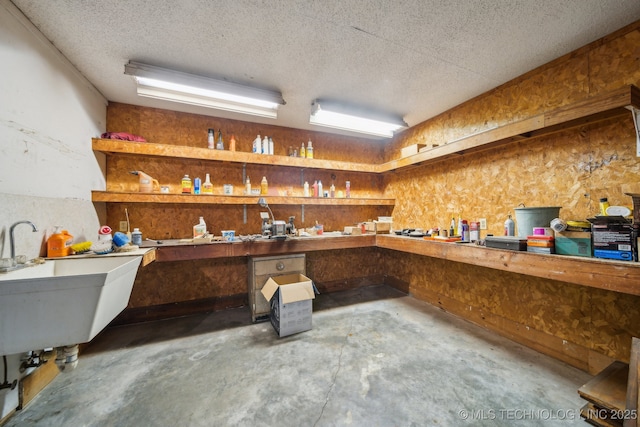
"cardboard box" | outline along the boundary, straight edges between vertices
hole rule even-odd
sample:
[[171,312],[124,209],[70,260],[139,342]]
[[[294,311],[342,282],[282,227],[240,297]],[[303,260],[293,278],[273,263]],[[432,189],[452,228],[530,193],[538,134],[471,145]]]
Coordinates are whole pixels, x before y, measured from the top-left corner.
[[305,331],[312,329],[312,301],[315,297],[315,288],[311,280],[303,274],[292,274],[272,277],[268,279],[261,291],[263,295],[270,303],[270,321],[278,336],[282,337]]
[[584,232],[567,231],[563,232],[555,232],[555,246],[556,254],[590,257],[592,256],[591,232]]
[[401,158],[407,157],[418,153],[422,148],[426,147],[426,144],[414,144],[409,146],[408,146],[401,149]]
[[392,223],[391,222],[381,221],[376,221],[374,220],[376,234],[389,234],[391,230]]

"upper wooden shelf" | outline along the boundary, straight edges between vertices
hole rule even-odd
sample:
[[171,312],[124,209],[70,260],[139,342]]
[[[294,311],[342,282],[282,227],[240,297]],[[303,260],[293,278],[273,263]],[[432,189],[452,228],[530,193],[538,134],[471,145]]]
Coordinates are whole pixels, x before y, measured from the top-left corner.
[[379,165],[362,163],[353,163],[349,162],[284,156],[257,154],[237,151],[221,150],[178,145],[147,143],[149,142],[133,142],[117,140],[93,138],[92,143],[93,150],[109,154],[115,153],[119,154],[177,158],[253,164],[285,166],[303,168],[374,173],[378,172]]
[[533,138],[554,133],[623,115],[631,115],[629,107],[640,108],[640,89],[634,86],[629,85],[601,95],[595,96],[573,104],[517,122],[505,125],[435,147],[416,154],[379,165],[378,172],[387,172],[433,162],[460,155],[518,141],[529,140]]
[[[92,191],[92,202],[149,203],[214,204],[241,205],[257,205],[260,196],[205,195],[192,195],[151,193],[121,192]],[[349,206],[392,206],[396,203],[394,199],[370,198],[325,198],[303,197],[269,196],[263,196],[267,201],[269,205],[298,205]]]
[[385,173],[433,162],[518,141],[525,141],[626,114],[631,115],[630,108],[640,108],[640,88],[630,85],[607,93],[595,96],[567,106],[517,122],[508,124],[447,143],[407,157],[380,164],[360,163],[259,154],[176,145],[132,142],[116,140],[93,139],[93,150],[105,153],[111,153],[193,159],[266,165],[372,173]]

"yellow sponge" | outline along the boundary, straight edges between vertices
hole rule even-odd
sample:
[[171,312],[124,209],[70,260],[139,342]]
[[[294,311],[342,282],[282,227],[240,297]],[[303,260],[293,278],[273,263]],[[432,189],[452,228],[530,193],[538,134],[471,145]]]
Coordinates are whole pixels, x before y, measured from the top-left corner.
[[92,245],[92,242],[88,241],[84,241],[86,242],[82,242],[71,245],[71,249],[73,250],[75,254],[81,254],[86,252],[89,251]]

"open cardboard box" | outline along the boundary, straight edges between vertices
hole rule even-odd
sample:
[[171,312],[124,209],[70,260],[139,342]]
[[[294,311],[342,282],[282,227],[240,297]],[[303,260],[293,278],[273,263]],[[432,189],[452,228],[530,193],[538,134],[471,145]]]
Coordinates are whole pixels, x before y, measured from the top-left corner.
[[283,337],[312,329],[312,301],[315,297],[316,289],[311,279],[302,274],[292,274],[270,277],[262,288],[261,292],[266,299],[270,302],[270,319],[271,323],[279,337]]

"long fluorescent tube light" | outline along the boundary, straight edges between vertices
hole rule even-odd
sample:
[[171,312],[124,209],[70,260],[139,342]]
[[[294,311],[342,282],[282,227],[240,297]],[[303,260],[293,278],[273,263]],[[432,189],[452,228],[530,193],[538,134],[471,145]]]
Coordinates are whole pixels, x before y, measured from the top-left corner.
[[125,67],[125,74],[134,76],[137,86],[137,95],[153,98],[246,114],[272,118],[277,118],[277,108],[286,103],[279,92],[255,88],[224,81],[130,61]]
[[401,117],[378,112],[367,111],[357,107],[349,106],[335,102],[323,100],[316,100],[313,103],[309,123],[311,124],[387,138],[393,137],[394,132],[409,127]]

